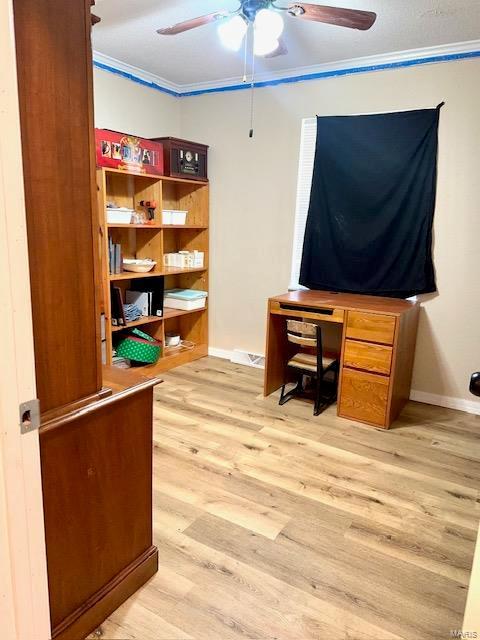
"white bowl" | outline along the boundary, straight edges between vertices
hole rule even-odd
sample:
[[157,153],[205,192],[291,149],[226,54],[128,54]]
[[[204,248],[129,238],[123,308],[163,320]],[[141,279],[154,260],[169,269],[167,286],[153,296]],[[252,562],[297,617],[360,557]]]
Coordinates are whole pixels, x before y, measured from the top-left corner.
[[165,334],[165,346],[170,347],[175,347],[180,345],[181,341],[181,337],[180,335],[173,332],[169,332]]
[[157,263],[151,260],[143,260],[123,259],[123,270],[132,272],[141,273],[146,273],[150,271],[155,267]]

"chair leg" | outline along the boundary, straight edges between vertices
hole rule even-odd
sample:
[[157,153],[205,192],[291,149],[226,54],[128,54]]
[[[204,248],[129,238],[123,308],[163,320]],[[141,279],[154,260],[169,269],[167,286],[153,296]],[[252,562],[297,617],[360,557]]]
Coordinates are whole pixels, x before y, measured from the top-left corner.
[[285,393],[285,389],[286,385],[283,384],[281,394],[279,401],[279,405],[283,405],[291,399],[296,396],[301,395],[303,388],[303,376],[304,375],[300,374],[295,387],[289,391],[290,392]]
[[333,401],[336,401],[338,396],[339,373],[339,366],[337,363],[337,366],[335,368],[334,385],[335,385],[334,397]]
[[317,417],[320,413],[320,409],[322,405],[322,398],[321,394],[322,388],[322,377],[318,376],[316,381],[316,385],[315,398],[313,415]]

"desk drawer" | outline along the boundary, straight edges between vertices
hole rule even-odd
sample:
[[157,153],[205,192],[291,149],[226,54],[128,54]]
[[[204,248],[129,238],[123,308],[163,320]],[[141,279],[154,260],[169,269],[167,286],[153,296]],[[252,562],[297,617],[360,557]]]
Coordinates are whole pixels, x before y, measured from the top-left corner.
[[347,318],[346,337],[361,340],[391,345],[393,344],[395,331],[396,318],[392,316],[354,311],[349,311]]
[[339,403],[339,416],[384,427],[385,427],[388,401],[389,378],[384,376],[361,372],[346,368],[342,369],[341,395]]
[[386,375],[390,374],[392,355],[392,347],[382,345],[350,340],[345,340],[344,357],[344,366]]
[[277,315],[281,315],[292,318],[315,320],[325,322],[344,323],[344,310],[335,308],[309,307],[293,304],[295,303],[280,303],[277,301],[272,301],[270,304],[270,313]]

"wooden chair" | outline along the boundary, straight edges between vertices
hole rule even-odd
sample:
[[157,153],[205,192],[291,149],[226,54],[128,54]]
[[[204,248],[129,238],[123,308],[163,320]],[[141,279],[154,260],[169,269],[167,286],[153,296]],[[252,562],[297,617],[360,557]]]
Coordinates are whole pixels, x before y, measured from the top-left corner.
[[[285,394],[285,385],[283,385],[279,402],[281,406],[294,397],[314,396],[314,416],[318,415],[324,409],[336,400],[339,371],[339,360],[324,356],[323,350],[321,325],[293,320],[287,320],[287,333],[288,341],[300,346],[300,350],[288,361],[287,366],[297,373],[297,382],[295,387]],[[333,373],[333,390],[330,384],[331,392],[325,396],[325,377],[329,372]],[[305,378],[310,378],[313,383],[313,394],[307,390]],[[311,350],[315,349],[316,353],[305,351],[305,347]]]

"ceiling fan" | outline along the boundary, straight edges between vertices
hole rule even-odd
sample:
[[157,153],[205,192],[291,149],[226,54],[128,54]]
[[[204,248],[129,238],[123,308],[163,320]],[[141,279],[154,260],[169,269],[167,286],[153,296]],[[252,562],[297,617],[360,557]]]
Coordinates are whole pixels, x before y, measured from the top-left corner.
[[286,54],[288,51],[282,39],[284,24],[282,14],[295,18],[355,29],[364,30],[369,30],[376,20],[376,14],[372,12],[298,2],[285,7],[277,5],[274,0],[240,0],[240,7],[234,11],[228,11],[222,10],[179,23],[163,29],[158,29],[157,33],[161,35],[176,35],[207,24],[217,22],[220,40],[225,47],[235,51],[239,50],[250,26],[253,25],[254,37],[254,49],[255,55],[272,57]]

